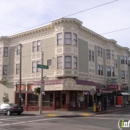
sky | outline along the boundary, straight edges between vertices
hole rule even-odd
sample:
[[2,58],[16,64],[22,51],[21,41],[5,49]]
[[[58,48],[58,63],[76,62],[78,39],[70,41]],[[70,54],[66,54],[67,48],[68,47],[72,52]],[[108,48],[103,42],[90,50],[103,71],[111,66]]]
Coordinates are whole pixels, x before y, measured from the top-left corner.
[[[71,18],[76,18],[83,22],[83,26],[84,26],[97,33],[109,39],[113,39],[116,40],[119,45],[130,48],[130,0],[21,0],[0,0],[0,36],[7,36],[36,27],[43,25],[44,27],[44,23],[50,22],[56,19],[84,10],[88,9],[93,8],[94,9],[88,10],[68,17]],[[112,3],[104,5],[104,6],[97,7],[95,6],[102,5],[109,2],[113,2]],[[107,33],[109,32],[113,32],[114,33]],[[117,30],[122,30],[120,31],[116,31]],[[103,34],[106,33],[108,34]]]

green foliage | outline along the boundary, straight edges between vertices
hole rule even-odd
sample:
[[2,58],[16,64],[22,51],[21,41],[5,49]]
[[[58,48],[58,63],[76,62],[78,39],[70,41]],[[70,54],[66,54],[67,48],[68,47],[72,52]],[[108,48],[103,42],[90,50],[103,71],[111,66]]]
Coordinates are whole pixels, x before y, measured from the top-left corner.
[[34,94],[39,95],[40,93],[40,87],[38,87],[34,89]]
[[4,103],[8,103],[9,102],[9,98],[8,94],[4,92],[4,97],[2,98]]

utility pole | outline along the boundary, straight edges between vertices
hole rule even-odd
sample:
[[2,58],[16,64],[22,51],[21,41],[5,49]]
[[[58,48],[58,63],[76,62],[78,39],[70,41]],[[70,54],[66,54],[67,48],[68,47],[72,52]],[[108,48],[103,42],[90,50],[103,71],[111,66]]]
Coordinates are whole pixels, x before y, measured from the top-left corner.
[[[41,67],[41,83],[40,94],[40,98],[39,102],[40,100],[39,105],[39,113],[42,114],[42,91],[44,91],[44,82],[43,73],[43,69]],[[44,54],[45,53],[41,52],[41,63],[43,66],[43,62]]]
[[19,70],[19,86],[20,84],[19,93],[19,106],[21,106],[21,84],[22,80],[21,82],[22,78],[21,80],[21,75],[22,61],[22,44],[19,44],[18,50],[16,51],[21,51],[19,53],[20,57],[20,61]]

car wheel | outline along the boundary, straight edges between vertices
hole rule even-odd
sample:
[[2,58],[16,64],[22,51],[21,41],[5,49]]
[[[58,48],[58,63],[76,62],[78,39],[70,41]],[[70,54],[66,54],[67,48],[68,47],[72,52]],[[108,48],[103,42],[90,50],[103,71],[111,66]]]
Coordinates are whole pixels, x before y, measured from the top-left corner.
[[17,115],[21,115],[21,112],[20,112],[18,113],[17,114]]
[[10,116],[11,114],[11,112],[9,111],[7,111],[7,115]]

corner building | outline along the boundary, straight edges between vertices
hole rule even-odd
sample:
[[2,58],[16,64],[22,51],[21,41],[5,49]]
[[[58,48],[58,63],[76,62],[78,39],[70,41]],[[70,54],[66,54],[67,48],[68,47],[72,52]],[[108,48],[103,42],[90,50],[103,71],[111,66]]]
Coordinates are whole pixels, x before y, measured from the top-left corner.
[[126,47],[122,47],[117,44],[115,40],[108,39],[94,32],[83,26],[82,27],[82,22],[77,19],[73,18],[62,18],[51,22],[50,24],[37,28],[9,36],[0,36],[0,89],[1,87],[0,96],[0,103],[2,103],[2,99],[4,92],[8,93],[10,102],[18,103],[19,93],[19,73],[20,57],[19,55],[20,49],[18,45],[22,43],[22,84],[21,89],[22,95],[22,104],[25,111],[39,110],[39,96],[34,94],[34,88],[40,87],[41,73],[41,69],[37,68],[37,64],[40,64],[42,60],[41,57],[42,52],[44,53],[43,60],[43,64],[49,66],[49,69],[43,69],[43,75],[46,76],[44,86],[44,91],[42,96],[43,100],[42,102],[43,110],[68,109],[66,110],[86,108],[92,106],[93,100],[99,100],[101,95],[105,94],[110,101],[111,98],[111,104],[114,104],[114,99],[113,95],[118,92],[125,92],[129,93],[129,84],[130,80],[128,80],[129,74],[128,70],[129,66],[128,62],[129,53],[129,49]]

